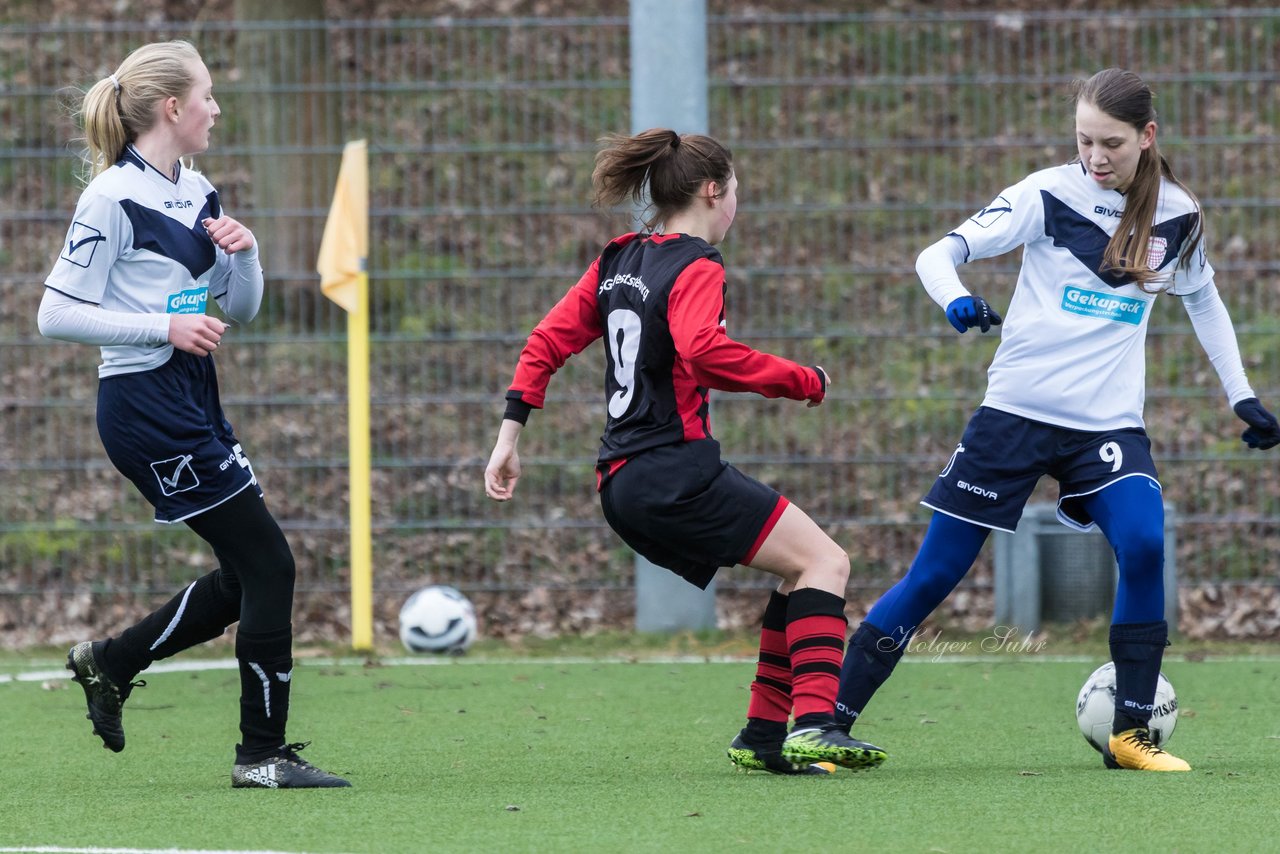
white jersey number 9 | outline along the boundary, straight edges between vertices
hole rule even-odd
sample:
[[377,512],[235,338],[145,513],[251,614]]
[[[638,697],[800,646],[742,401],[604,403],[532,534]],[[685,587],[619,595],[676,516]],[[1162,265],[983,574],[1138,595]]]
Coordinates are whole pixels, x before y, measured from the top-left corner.
[[626,413],[632,401],[635,389],[635,361],[639,350],[641,327],[641,318],[636,312],[626,309],[618,309],[609,312],[607,334],[615,381],[620,388],[609,399],[608,410],[611,417],[620,418]]
[[1123,464],[1123,454],[1122,450],[1118,444],[1114,442],[1107,442],[1100,447],[1099,452],[1102,461],[1112,463],[1111,473],[1114,473],[1120,470]]

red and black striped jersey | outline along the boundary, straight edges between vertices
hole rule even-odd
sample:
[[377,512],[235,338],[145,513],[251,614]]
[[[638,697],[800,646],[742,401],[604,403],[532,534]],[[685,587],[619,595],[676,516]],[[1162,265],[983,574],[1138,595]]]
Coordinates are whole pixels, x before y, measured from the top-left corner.
[[579,280],[534,329],[520,356],[514,379],[508,393],[508,416],[523,421],[530,408],[542,408],[551,375],[571,357],[602,336],[606,341],[605,394],[608,414],[599,457],[602,462],[623,459],[656,446],[711,437],[708,389],[755,392],[766,397],[821,401],[826,389],[817,370],[755,349],[729,338],[725,326],[725,273],[720,253],[702,239],[684,234],[658,235],[630,233],[612,240]]

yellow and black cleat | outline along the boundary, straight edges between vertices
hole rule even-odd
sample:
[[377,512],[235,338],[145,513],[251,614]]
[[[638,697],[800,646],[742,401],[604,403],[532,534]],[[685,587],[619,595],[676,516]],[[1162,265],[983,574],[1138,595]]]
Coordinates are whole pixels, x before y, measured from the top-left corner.
[[1190,771],[1191,767],[1186,761],[1163,750],[1152,742],[1148,728],[1135,728],[1119,734],[1112,734],[1109,739],[1108,748],[1104,753],[1104,762],[1109,768],[1150,771]]

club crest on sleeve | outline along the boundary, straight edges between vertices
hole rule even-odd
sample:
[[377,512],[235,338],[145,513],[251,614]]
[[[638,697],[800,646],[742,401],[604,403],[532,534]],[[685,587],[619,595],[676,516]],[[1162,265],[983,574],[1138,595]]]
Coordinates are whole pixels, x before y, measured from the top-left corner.
[[75,265],[86,268],[91,265],[98,244],[107,241],[104,235],[97,229],[79,221],[74,221],[68,235],[62,258]]
[[151,467],[158,481],[163,494],[169,496],[194,489],[200,485],[199,479],[191,465],[193,455],[187,454],[178,457],[152,462]]
[[1150,269],[1154,271],[1160,269],[1166,258],[1168,243],[1166,238],[1159,236],[1151,236],[1148,248],[1147,264]]
[[997,197],[987,206],[971,217],[970,221],[983,228],[989,228],[1007,214],[1012,212],[1012,207],[1009,201],[1002,195]]

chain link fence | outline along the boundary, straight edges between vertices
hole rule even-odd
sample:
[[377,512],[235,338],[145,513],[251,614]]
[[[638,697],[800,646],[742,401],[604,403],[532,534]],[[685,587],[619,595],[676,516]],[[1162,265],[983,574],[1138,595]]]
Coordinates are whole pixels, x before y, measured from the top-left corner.
[[[407,590],[429,581],[454,583],[478,600],[491,633],[582,630],[627,621],[633,558],[601,521],[591,471],[600,428],[599,355],[592,349],[563,369],[522,440],[525,473],[516,502],[500,506],[484,499],[480,479],[517,353],[529,329],[628,220],[625,212],[591,210],[589,178],[599,135],[629,128],[628,21],[624,18],[398,20],[0,27],[0,601],[7,627],[44,641],[67,623],[119,622],[214,564],[205,546],[190,531],[152,525],[150,509],[108,465],[94,430],[96,348],[46,342],[35,331],[36,308],[79,192],[74,92],[109,74],[132,47],[154,39],[191,38],[207,60],[223,113],[200,167],[221,191],[225,209],[256,231],[269,281],[260,318],[229,333],[218,355],[225,405],[299,559],[299,623],[341,637],[348,622],[344,318],[320,293],[313,266],[343,141],[370,140],[375,604],[385,626]],[[742,395],[716,394],[712,426],[729,460],[779,488],[832,532],[852,556],[851,599],[871,598],[907,569],[927,518],[917,505],[980,400],[995,338],[956,337],[913,275],[914,255],[1026,173],[1074,157],[1068,82],[1116,63],[1138,70],[1156,89],[1164,155],[1205,204],[1209,251],[1255,388],[1265,401],[1278,399],[1280,191],[1280,12],[1271,9],[1105,13],[1042,12],[713,16],[709,21],[710,129],[732,147],[741,184],[739,220],[726,242],[729,332],[752,345],[828,368],[836,385],[820,410]],[[1148,343],[1148,423],[1168,500],[1177,506],[1183,595],[1229,583],[1274,584],[1280,547],[1280,494],[1273,457],[1247,454],[1213,372],[1176,298],[1157,300]],[[965,281],[1000,309],[1007,305],[1019,259],[1014,255],[970,265]],[[991,567],[985,555],[950,607],[989,611]],[[768,582],[735,568],[718,585],[725,603]],[[1047,480],[1034,501],[1057,495]]]

